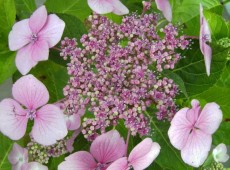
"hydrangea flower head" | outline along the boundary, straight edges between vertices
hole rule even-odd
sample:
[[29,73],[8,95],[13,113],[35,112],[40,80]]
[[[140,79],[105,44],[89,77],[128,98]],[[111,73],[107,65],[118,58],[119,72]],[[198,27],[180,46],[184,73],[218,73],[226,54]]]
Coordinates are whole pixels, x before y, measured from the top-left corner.
[[28,73],[31,69],[33,67],[40,61],[48,60],[49,53],[49,49],[56,45],[60,40],[62,36],[64,30],[65,24],[57,15],[53,14],[47,15],[47,11],[45,6],[41,6],[35,11],[29,19],[25,19],[18,22],[14,24],[12,30],[9,34],[9,48],[13,51],[17,51],[16,60],[16,65],[19,71],[24,75]]
[[206,159],[211,148],[212,139],[212,135],[218,128],[222,120],[222,112],[219,107],[216,103],[210,103],[206,104],[202,111],[198,100],[192,100],[191,105],[192,103],[192,109],[184,108],[178,111],[171,122],[171,125],[168,132],[169,137],[170,141],[174,147],[181,151],[181,155],[184,162],[194,167],[198,167],[203,164]]
[[49,99],[49,95],[48,91],[44,85],[32,75],[28,75],[22,77],[14,83],[12,90],[13,99],[8,98],[1,101],[0,106],[0,130],[3,134],[7,136],[13,140],[18,140],[22,138],[26,132],[26,128],[28,120],[34,120],[34,123],[31,134],[35,141],[41,144],[46,145],[50,145],[54,144],[58,140],[64,138],[67,134],[67,129],[63,114],[61,110],[57,106],[50,104],[46,104]]

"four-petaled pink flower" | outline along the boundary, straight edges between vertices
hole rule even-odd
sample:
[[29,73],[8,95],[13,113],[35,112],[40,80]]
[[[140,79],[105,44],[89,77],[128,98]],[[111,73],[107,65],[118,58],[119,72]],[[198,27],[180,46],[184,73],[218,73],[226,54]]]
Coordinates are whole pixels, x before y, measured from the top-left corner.
[[19,71],[24,75],[28,73],[31,69],[33,67],[40,61],[48,60],[49,53],[49,49],[56,45],[60,40],[62,36],[64,30],[65,24],[58,16],[54,14],[48,15],[45,6],[42,6],[36,10],[29,19],[25,19],[16,23],[13,27],[11,32],[9,34],[9,46],[10,50],[14,51],[18,51],[16,57],[16,65]]
[[129,11],[127,7],[122,4],[119,0],[88,0],[88,4],[91,9],[95,12],[99,14],[104,14],[113,12],[115,14],[120,15],[124,15],[129,13]]
[[160,11],[162,11],[163,14],[166,19],[170,22],[172,21],[172,11],[171,6],[169,2],[169,0],[155,0],[157,7]]
[[131,152],[128,158],[126,157],[121,158],[112,163],[107,169],[108,170],[127,170],[132,168],[135,170],[142,170],[148,167],[155,159],[159,154],[160,152],[160,146],[158,143],[154,142],[152,142],[152,139],[148,138],[146,138],[140,143],[136,146],[134,148]]
[[13,140],[17,140],[23,137],[26,131],[28,119],[34,120],[34,123],[31,134],[35,141],[43,145],[50,145],[54,144],[58,140],[64,138],[67,134],[67,129],[63,114],[61,110],[57,106],[50,104],[46,104],[49,99],[49,95],[48,91],[44,85],[32,75],[24,76],[15,82],[12,89],[12,94],[15,100],[11,99],[5,99],[1,101],[0,106],[0,130],[3,134],[7,136]]
[[212,139],[212,135],[218,128],[222,120],[222,112],[219,107],[216,103],[210,103],[206,104],[202,111],[198,100],[192,100],[191,105],[192,103],[192,109],[184,108],[178,111],[171,122],[170,128],[168,132],[169,138],[173,146],[181,151],[181,155],[184,162],[194,167],[198,167],[203,164],[207,157],[211,147]]
[[112,130],[97,137],[92,143],[90,149],[90,153],[85,151],[80,151],[72,154],[66,158],[64,162],[63,162],[58,166],[58,170],[78,170],[76,169],[83,170],[105,170],[111,162],[112,162],[124,156],[125,155],[126,147],[124,140],[116,130]]
[[37,162],[29,162],[28,164],[28,150],[22,147],[15,143],[10,153],[9,154],[8,159],[9,161],[12,165],[12,170],[33,170],[37,169],[42,170],[47,170],[49,169],[45,166]]
[[212,50],[210,46],[206,43],[209,42],[210,44],[211,40],[211,36],[210,29],[208,23],[203,14],[203,8],[201,4],[200,5],[200,34],[199,38],[200,48],[201,51],[204,56],[205,65],[206,69],[206,72],[208,76],[210,75],[210,71],[212,56]]

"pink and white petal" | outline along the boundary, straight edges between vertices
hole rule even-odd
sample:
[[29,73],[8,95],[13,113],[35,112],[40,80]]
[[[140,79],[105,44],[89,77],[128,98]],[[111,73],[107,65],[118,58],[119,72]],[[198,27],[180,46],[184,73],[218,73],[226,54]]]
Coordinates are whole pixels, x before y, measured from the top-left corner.
[[39,33],[38,35],[39,39],[40,40],[44,40],[48,42],[49,48],[51,48],[57,44],[61,39],[65,26],[65,25],[64,21],[60,19],[57,15],[53,14],[52,14],[48,16],[47,21],[45,25]]
[[124,140],[116,130],[112,130],[99,136],[95,139],[91,145],[90,150],[90,152],[99,163],[109,163],[114,161],[124,156],[126,148],[126,146]]
[[193,130],[189,137],[185,146],[181,151],[181,155],[184,162],[194,167],[198,167],[202,165],[208,156],[208,152],[210,151],[211,147],[212,140],[211,135],[205,133],[200,130]]
[[92,170],[96,169],[97,165],[93,157],[90,153],[84,151],[81,151],[74,153],[64,159],[66,160],[60,164],[59,163],[58,170]]
[[30,43],[30,38],[32,34],[32,33],[29,26],[29,20],[27,19],[25,19],[20,21],[16,23],[15,23],[12,29],[9,34],[8,39],[9,44],[9,48],[11,51],[15,51],[21,48]]
[[184,108],[180,110],[179,110],[176,114],[171,122],[171,125],[169,129],[168,134],[171,144],[176,148],[180,150],[184,147],[187,141],[191,128],[192,124],[187,119],[187,113],[189,110],[189,108]]
[[24,164],[21,169],[22,170],[48,170],[48,167],[45,166],[37,162],[31,162]]
[[68,133],[66,125],[62,111],[56,106],[51,104],[47,104],[39,109],[36,113],[36,117],[34,123],[34,125],[32,129],[32,135],[35,141],[40,144],[45,145],[51,145],[57,142],[57,140],[63,139],[67,134]]
[[134,148],[131,152],[128,159],[129,162],[135,170],[142,170],[148,167],[156,158],[159,155],[160,151],[160,146],[158,143],[154,142],[152,142],[152,139],[148,138],[146,138],[140,143],[136,146]]
[[127,170],[128,168],[128,162],[127,157],[124,157],[120,158],[112,163],[106,170]]
[[28,162],[28,150],[24,148],[23,148],[19,145],[16,143],[14,143],[14,144],[11,151],[8,156],[8,158],[9,162],[13,165],[16,165],[18,163],[24,164],[24,163]]
[[26,75],[17,80],[13,86],[12,91],[13,97],[19,102],[25,106],[30,110],[34,110],[40,107],[48,102],[49,98],[49,94],[47,89],[45,86],[45,85],[32,75]]
[[70,139],[68,139],[66,143],[66,147],[69,153],[70,152],[71,153],[74,149],[73,145],[76,138],[81,132],[82,128],[79,128],[79,129],[75,131],[72,135]]
[[115,14],[120,15],[124,15],[129,13],[129,12],[128,8],[124,5],[118,0],[112,0],[110,1],[114,4],[113,5],[114,8],[112,12]]
[[30,28],[31,29],[33,33],[38,33],[42,28],[45,24],[47,20],[47,11],[44,5],[40,7],[35,11],[34,12],[31,16],[29,20],[29,24]]
[[172,21],[172,11],[171,6],[169,2],[169,0],[155,0],[156,2],[157,8],[161,11],[162,11],[163,14],[166,19],[170,22]]
[[80,126],[80,120],[81,122],[80,117],[78,114],[74,114],[72,115],[65,115],[66,124],[69,131],[70,130],[77,130]]
[[31,52],[32,46],[33,45],[29,44],[28,45],[22,48],[17,52],[15,61],[16,65],[17,68],[22,75],[26,75],[36,64],[37,66],[37,62],[33,60],[32,55],[32,50]]
[[206,70],[207,75],[209,76],[210,74],[211,66],[212,54],[212,50],[210,46],[205,43],[204,42],[203,47],[204,52],[203,52],[205,64]]
[[206,104],[201,113],[195,125],[198,128],[204,132],[208,134],[212,134],[219,128],[220,124],[222,121],[223,115],[219,105],[213,102],[214,103],[210,103]]
[[26,131],[27,123],[28,119],[27,119],[25,110],[14,100],[12,99],[5,99],[1,101],[0,106],[0,130],[3,134],[7,136],[11,139],[13,140],[17,140],[21,139],[24,135]]
[[201,108],[199,104],[199,101],[194,99],[194,100],[191,101],[192,108],[187,111],[186,116],[187,119],[192,125],[195,124],[198,119],[199,116],[201,112]]
[[112,0],[88,0],[88,4],[91,9],[95,12],[99,14],[104,14],[112,12],[114,9]]
[[33,59],[33,60],[37,62],[42,61],[48,60],[49,54],[49,47],[48,43],[44,40],[38,40],[38,41],[32,44],[31,48],[32,52],[31,50],[32,53],[31,55]]

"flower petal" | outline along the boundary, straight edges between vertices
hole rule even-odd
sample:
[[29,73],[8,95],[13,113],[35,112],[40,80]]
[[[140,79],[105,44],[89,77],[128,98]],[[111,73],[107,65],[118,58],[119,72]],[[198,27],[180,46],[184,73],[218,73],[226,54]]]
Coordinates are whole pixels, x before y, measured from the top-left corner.
[[32,53],[31,55],[34,61],[38,62],[39,61],[43,61],[48,60],[49,54],[49,47],[48,43],[44,40],[40,40],[36,41],[31,47],[31,51]]
[[11,151],[8,156],[8,159],[13,166],[15,166],[14,170],[15,169],[16,169],[17,166],[17,169],[21,169],[21,167],[24,163],[28,162],[28,150],[24,148],[23,148],[19,145],[16,143],[14,143],[14,144]]
[[195,126],[197,127],[204,132],[208,134],[212,134],[219,128],[220,124],[222,121],[223,115],[221,110],[220,109],[219,105],[213,102],[214,103],[210,103],[206,104],[201,113],[197,121]]
[[198,167],[203,164],[207,157],[211,147],[211,144],[212,140],[211,135],[205,133],[200,130],[193,130],[189,137],[185,146],[181,151],[181,155],[184,162],[194,167]]
[[16,61],[16,66],[18,70],[19,70],[22,75],[26,75],[37,63],[37,62],[33,60],[32,56],[32,52],[31,50],[32,46],[33,45],[29,44],[28,45],[20,49],[17,53],[15,63]]
[[210,71],[212,56],[212,51],[211,47],[207,44],[205,43],[207,42],[211,42],[211,34],[210,29],[208,23],[203,14],[203,8],[201,4],[200,5],[200,34],[199,38],[200,48],[201,51],[204,56],[206,71],[208,76],[210,75]]
[[21,48],[29,43],[30,43],[30,37],[32,34],[32,33],[29,26],[29,20],[27,19],[25,19],[20,21],[16,23],[15,23],[10,33],[9,34],[8,39],[9,43],[9,47],[11,51],[15,51]]
[[65,24],[57,15],[53,14],[52,14],[48,16],[47,21],[45,25],[39,33],[38,35],[39,39],[48,41],[49,48],[51,48],[57,44],[61,39],[65,26]]
[[91,145],[90,150],[91,153],[94,157],[99,163],[108,163],[116,160],[120,158],[125,155],[126,146],[124,140],[116,130],[112,130],[99,136],[95,139]]
[[163,14],[166,19],[170,22],[172,21],[172,11],[171,6],[169,2],[169,0],[155,0],[156,2],[157,8],[161,11],[162,11]]
[[104,14],[112,12],[114,9],[113,4],[111,0],[107,1],[108,0],[88,0],[88,4],[91,9],[95,12],[99,14]]
[[49,169],[45,166],[37,162],[31,162],[27,163],[23,165],[21,170],[47,170]]
[[35,141],[43,145],[51,145],[55,143],[56,143],[56,141],[64,138],[67,134],[67,129],[63,114],[60,109],[56,106],[54,105],[48,104],[44,106],[36,112],[36,116],[32,130],[32,135]]
[[124,5],[118,0],[112,0],[110,1],[114,4],[113,5],[114,8],[112,12],[115,14],[120,15],[124,15],[129,13],[129,12],[128,8]]
[[17,80],[13,86],[12,91],[13,97],[19,102],[31,110],[34,110],[43,105],[47,103],[49,99],[49,95],[48,91],[44,85],[37,79],[32,75],[22,76],[19,80]]
[[5,99],[1,101],[0,106],[0,129],[3,134],[7,136],[13,140],[18,140],[23,137],[26,131],[27,124],[27,120],[26,113],[23,109],[15,100],[11,99]]
[[217,162],[223,162],[223,163],[228,161],[229,157],[229,155],[227,153],[227,148],[225,144],[222,143],[220,144],[215,148],[214,148],[212,153],[213,155],[214,160]]
[[78,114],[74,114],[72,115],[65,115],[66,124],[69,131],[70,130],[77,130],[80,126],[80,116]]
[[122,157],[124,158],[121,158],[113,162],[106,170],[124,170],[128,169],[128,162],[127,157]]
[[189,110],[189,108],[184,108],[180,110],[179,110],[174,117],[171,122],[171,125],[169,129],[168,134],[171,144],[176,148],[180,150],[184,147],[187,141],[191,128],[190,129],[191,124],[192,123],[187,120],[187,113]]
[[29,20],[29,24],[30,28],[31,29],[33,33],[38,33],[42,28],[45,24],[47,20],[47,11],[44,5],[40,7],[35,11],[34,12],[31,16]]
[[146,138],[140,143],[136,146],[134,148],[131,152],[128,159],[129,162],[135,170],[142,170],[148,167],[155,159],[159,154],[160,152],[160,146],[158,143],[154,142],[152,142],[152,139],[148,138]]
[[91,154],[87,152],[83,151],[79,151],[65,158],[65,161],[61,163],[58,167],[58,170],[94,170],[97,166],[97,164]]

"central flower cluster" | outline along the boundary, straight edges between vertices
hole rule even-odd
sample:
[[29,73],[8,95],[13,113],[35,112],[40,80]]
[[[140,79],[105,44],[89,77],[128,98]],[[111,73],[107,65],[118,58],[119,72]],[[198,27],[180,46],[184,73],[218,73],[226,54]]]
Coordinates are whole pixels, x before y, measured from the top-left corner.
[[62,42],[62,50],[61,54],[66,60],[69,55],[71,60],[68,66],[68,71],[70,78],[67,85],[64,89],[64,93],[67,98],[65,103],[70,114],[76,114],[80,108],[85,108],[93,114],[88,116],[91,118],[85,118],[83,124],[83,133],[87,139],[92,140],[96,137],[99,130],[102,134],[108,126],[116,126],[120,120],[124,120],[126,128],[130,129],[132,135],[140,134],[145,136],[149,131],[149,126],[148,121],[144,114],[147,108],[151,105],[155,106],[157,110],[157,118],[161,120],[166,119],[171,120],[176,111],[176,107],[174,99],[178,91],[177,87],[171,79],[164,77],[162,73],[163,69],[172,69],[180,58],[180,54],[175,52],[176,48],[184,49],[189,45],[189,41],[182,36],[178,38],[177,29],[170,24],[163,29],[158,31],[164,34],[164,39],[157,34],[157,16],[152,14],[141,16],[133,15],[124,17],[120,25],[114,23],[105,17],[97,15],[90,16],[89,19],[91,26],[89,33],[82,36],[81,41],[82,47],[76,47],[77,43],[75,39],[71,39],[65,38]]

